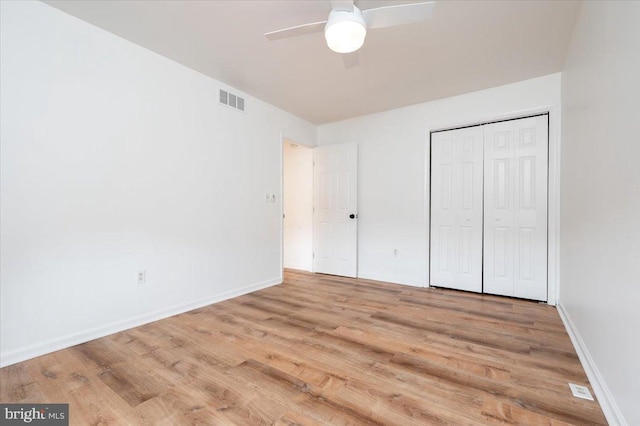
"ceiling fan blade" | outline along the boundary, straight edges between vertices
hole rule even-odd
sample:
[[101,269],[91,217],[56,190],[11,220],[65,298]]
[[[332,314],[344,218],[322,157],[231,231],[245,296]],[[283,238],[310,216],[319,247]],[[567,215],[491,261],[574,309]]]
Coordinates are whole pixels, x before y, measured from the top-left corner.
[[319,22],[311,23],[288,28],[270,32],[264,34],[265,37],[271,41],[278,40],[286,38],[299,36],[307,34],[315,33],[324,31],[325,26],[327,21],[321,21]]
[[351,11],[351,13],[354,9],[354,1],[352,0],[331,0],[332,10],[347,11]]
[[348,69],[353,68],[359,65],[359,55],[358,51],[357,51],[349,53],[343,54],[342,53],[342,58],[345,69]]
[[433,0],[432,2],[412,3],[400,5],[395,5],[365,10],[362,11],[363,17],[369,29],[381,28],[418,22],[424,21],[431,17],[435,3]]

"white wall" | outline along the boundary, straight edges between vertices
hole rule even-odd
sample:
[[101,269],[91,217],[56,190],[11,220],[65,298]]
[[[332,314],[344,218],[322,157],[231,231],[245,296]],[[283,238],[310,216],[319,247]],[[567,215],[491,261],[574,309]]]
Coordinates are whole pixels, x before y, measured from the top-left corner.
[[[321,126],[318,130],[318,145],[354,142],[359,144],[358,221],[358,277],[367,278],[420,286],[427,286],[428,254],[426,216],[428,209],[428,131],[467,124],[478,123],[498,118],[512,117],[552,109],[550,117],[550,159],[551,163],[550,200],[550,234],[556,234],[553,206],[557,205],[554,189],[557,140],[559,129],[560,73],[499,87]],[[554,270],[555,252],[551,246],[550,259],[550,270]],[[393,256],[393,249],[398,249],[398,257]]]
[[302,270],[311,271],[312,267],[313,199],[313,149],[286,140],[283,147],[284,169],[284,210],[284,248],[283,263],[284,267]]
[[640,2],[607,2],[583,2],[566,59],[562,85],[563,115],[562,181],[561,194],[561,282],[560,303],[575,327],[574,331],[583,344],[584,356],[594,367],[595,377],[590,377],[592,383],[600,378],[603,391],[611,404],[599,397],[611,424],[621,424],[623,415],[629,425],[640,424],[640,111]]
[[[1,285],[0,289],[1,361],[3,365],[261,287],[281,281],[280,238],[281,133],[314,146],[316,127],[246,94],[246,114],[217,104],[217,90],[223,84],[39,2],[2,2],[1,7]],[[147,284],[136,285],[136,271],[146,269]],[[277,193],[278,202],[270,204],[264,202],[265,192]]]

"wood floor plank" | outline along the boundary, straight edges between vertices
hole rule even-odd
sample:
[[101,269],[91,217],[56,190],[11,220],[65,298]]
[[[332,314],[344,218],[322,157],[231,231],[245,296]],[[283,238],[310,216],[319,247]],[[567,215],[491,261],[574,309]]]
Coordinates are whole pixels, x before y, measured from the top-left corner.
[[18,403],[44,400],[46,397],[42,392],[36,380],[32,378],[28,370],[28,364],[20,363],[0,369],[0,401]]
[[136,424],[145,424],[136,411],[132,410],[130,405],[95,375],[90,366],[78,361],[71,350],[63,350],[41,357],[36,358],[26,363],[32,378],[37,380],[46,398],[42,400],[28,401],[33,402],[68,403],[75,409],[69,411],[70,419],[70,424],[115,425],[123,423]]
[[515,424],[530,425],[606,425],[606,420],[597,402],[572,398],[567,382],[590,385],[555,308],[523,300],[440,289],[428,289],[287,270],[282,284],[0,369],[0,402],[69,403],[71,424],[197,425],[481,425]]

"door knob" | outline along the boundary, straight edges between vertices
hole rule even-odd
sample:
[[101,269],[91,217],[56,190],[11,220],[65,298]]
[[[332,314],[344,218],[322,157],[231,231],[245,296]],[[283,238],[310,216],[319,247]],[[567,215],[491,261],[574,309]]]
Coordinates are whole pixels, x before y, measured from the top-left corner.
[[354,214],[350,214],[349,217],[351,219],[353,219],[357,216]]

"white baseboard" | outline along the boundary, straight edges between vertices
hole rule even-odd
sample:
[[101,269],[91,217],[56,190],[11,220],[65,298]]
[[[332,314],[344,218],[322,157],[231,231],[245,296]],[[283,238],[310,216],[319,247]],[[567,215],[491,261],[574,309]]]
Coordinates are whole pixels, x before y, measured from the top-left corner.
[[83,343],[115,333],[136,327],[199,308],[246,294],[282,283],[281,277],[268,280],[225,292],[212,296],[134,317],[121,321],[114,322],[87,330],[57,338],[8,352],[0,352],[0,368]]
[[615,401],[606,383],[589,352],[580,334],[565,308],[558,299],[556,307],[567,331],[596,396],[600,405],[609,424],[613,426],[629,426]]
[[308,272],[312,272],[311,269],[311,265],[296,264],[292,263],[290,264],[284,264],[283,268],[287,269],[291,269],[303,271]]
[[418,282],[418,281],[404,279],[401,277],[383,274],[371,273],[364,271],[358,271],[358,278],[371,280],[391,283],[404,285],[416,287],[424,287],[424,283],[422,281]]

